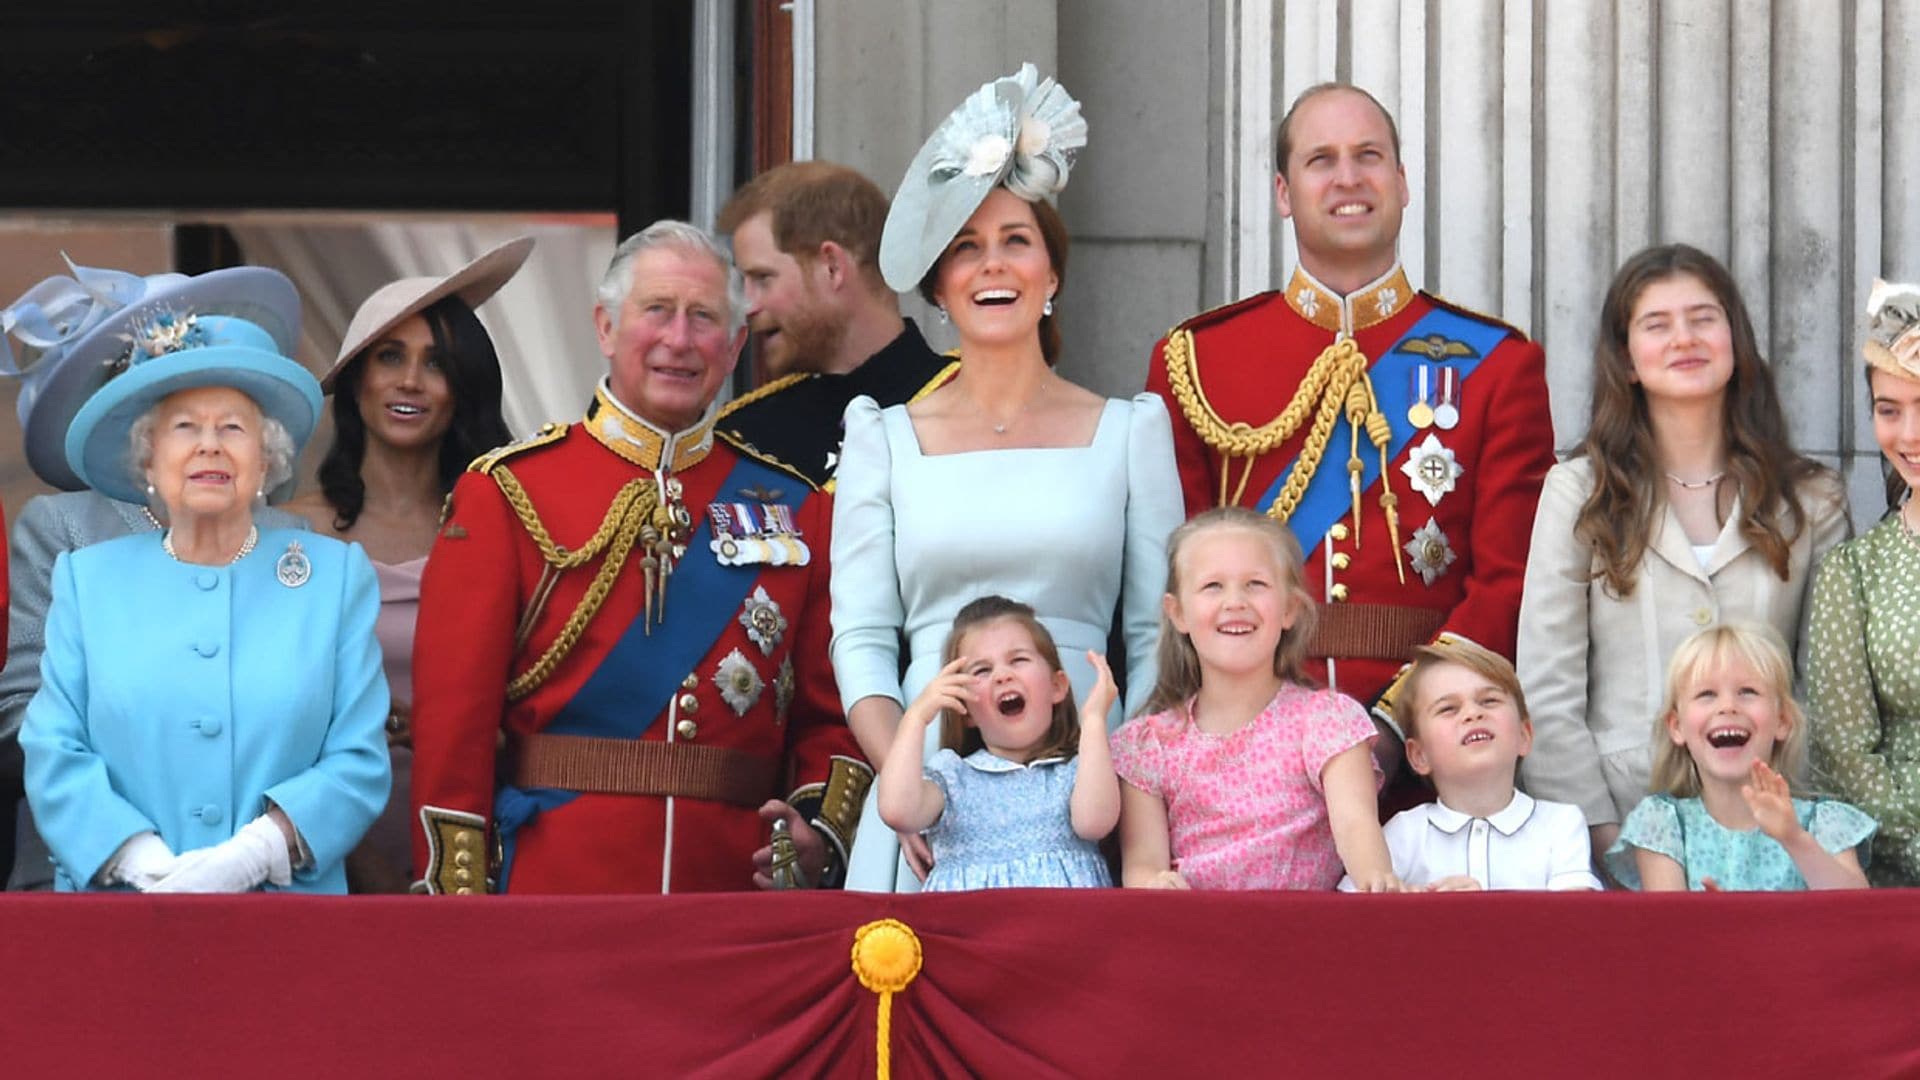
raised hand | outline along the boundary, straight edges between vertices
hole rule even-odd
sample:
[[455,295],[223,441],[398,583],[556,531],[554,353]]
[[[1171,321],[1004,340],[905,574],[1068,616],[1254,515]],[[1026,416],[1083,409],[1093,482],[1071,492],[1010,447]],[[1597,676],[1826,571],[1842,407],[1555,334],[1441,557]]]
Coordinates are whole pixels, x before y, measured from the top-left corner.
[[1104,731],[1111,708],[1118,697],[1118,689],[1110,668],[1103,654],[1089,649],[1086,655],[1096,674],[1096,679],[1081,707],[1080,718],[1083,730],[1096,726]]
[[914,722],[921,727],[937,721],[942,711],[950,711],[963,718],[967,716],[975,689],[973,677],[963,671],[972,661],[967,657],[958,657],[943,667],[914,700],[905,713],[903,719]]
[[1741,793],[1762,833],[1783,844],[1803,830],[1795,813],[1787,781],[1764,761],[1755,760],[1751,766],[1749,782],[1741,787]]

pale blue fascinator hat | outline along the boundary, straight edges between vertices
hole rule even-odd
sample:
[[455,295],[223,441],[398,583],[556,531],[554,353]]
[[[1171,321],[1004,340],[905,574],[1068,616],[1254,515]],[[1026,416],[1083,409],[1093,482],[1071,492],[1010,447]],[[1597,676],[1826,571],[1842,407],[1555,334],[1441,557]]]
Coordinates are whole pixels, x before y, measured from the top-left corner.
[[69,466],[84,483],[108,497],[129,502],[144,502],[144,479],[130,457],[130,431],[134,423],[162,399],[181,390],[222,386],[244,392],[264,413],[284,426],[298,451],[310,437],[322,410],[319,380],[286,354],[291,345],[269,328],[298,327],[298,296],[290,281],[276,271],[254,268],[244,295],[197,297],[199,305],[182,296],[157,306],[143,305],[143,313],[131,322],[118,350],[106,357],[112,375],[80,408],[65,435],[65,453]]
[[297,347],[300,326],[298,296],[291,282],[277,271],[256,267],[227,268],[191,276],[171,272],[144,276],[117,270],[80,266],[67,259],[69,274],[49,276],[0,311],[0,377],[19,378],[18,412],[28,464],[43,481],[62,490],[79,490],[89,485],[69,463],[65,444],[76,415],[90,397],[127,366],[135,325],[177,311],[215,311],[245,319],[266,331],[278,353],[288,354]]
[[915,290],[942,252],[996,185],[1029,201],[1052,200],[1066,185],[1075,153],[1087,143],[1087,127],[1078,102],[1051,78],[1041,79],[1032,63],[1026,63],[1016,74],[984,84],[953,111],[920,149],[909,166],[889,209],[878,257],[884,279],[897,293]]

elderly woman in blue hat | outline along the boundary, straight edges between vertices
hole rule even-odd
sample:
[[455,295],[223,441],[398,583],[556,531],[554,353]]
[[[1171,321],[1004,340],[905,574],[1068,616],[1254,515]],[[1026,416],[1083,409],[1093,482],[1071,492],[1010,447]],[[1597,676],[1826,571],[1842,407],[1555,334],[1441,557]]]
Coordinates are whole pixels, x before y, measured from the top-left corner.
[[[1117,609],[1126,658],[1128,708],[1142,703],[1153,684],[1167,535],[1184,517],[1167,413],[1157,396],[1106,400],[1060,376],[1055,367],[1064,350],[1056,314],[1066,277],[1067,233],[1051,201],[1065,186],[1074,154],[1087,140],[1078,102],[1030,66],[980,87],[947,118],[911,163],[890,208],[879,253],[883,276],[898,291],[918,290],[958,332],[960,364],[951,380],[913,403],[881,409],[871,398],[855,398],[846,411],[832,534],[833,666],[854,733],[877,766],[889,750],[904,708],[939,670],[943,643],[961,606],[984,594],[998,594],[1030,604],[1057,642],[1077,700],[1084,700],[1097,678],[1087,652],[1105,652]],[[850,862],[848,888],[913,890],[915,875],[895,862],[896,841],[870,803]],[[925,756],[937,751],[938,725],[928,725]],[[921,838],[910,837],[909,852],[924,856]],[[1108,726],[1117,726],[1124,713],[1116,702]],[[901,638],[909,648],[902,678]]]
[[[146,505],[119,501],[87,489],[65,460],[65,438],[79,409],[115,370],[108,360],[124,352],[134,323],[175,308],[240,314],[268,331],[284,354],[299,342],[298,299],[291,282],[276,271],[255,267],[224,268],[193,276],[171,273],[141,275],[68,263],[68,272],[44,279],[0,311],[0,376],[19,379],[18,411],[27,462],[39,479],[57,492],[30,498],[12,526],[8,572],[9,609],[7,662],[0,672],[0,797],[19,804],[14,864],[5,886],[10,890],[52,888],[53,864],[35,829],[21,787],[22,763],[17,736],[27,705],[40,687],[42,642],[55,557],[104,540],[162,528]],[[256,508],[256,521],[264,527],[305,527],[300,519],[272,508]]]
[[266,887],[308,892],[345,892],[342,861],[386,801],[391,776],[382,732],[389,702],[373,628],[379,602],[373,570],[359,547],[304,532],[260,526],[254,517],[267,489],[285,480],[321,409],[320,386],[257,321],[176,306],[135,321],[123,369],[82,406],[65,438],[66,460],[80,479],[108,498],[148,505],[165,530],[115,539],[59,556],[54,567],[41,685],[21,726],[27,793],[62,889],[125,887],[162,892],[242,892]]

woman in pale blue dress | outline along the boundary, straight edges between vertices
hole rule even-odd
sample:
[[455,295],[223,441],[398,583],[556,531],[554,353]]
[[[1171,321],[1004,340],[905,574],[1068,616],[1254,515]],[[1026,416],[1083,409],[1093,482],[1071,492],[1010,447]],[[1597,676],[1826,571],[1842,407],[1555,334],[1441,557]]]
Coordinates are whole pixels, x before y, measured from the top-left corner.
[[[941,647],[960,606],[993,592],[1030,604],[1057,641],[1077,700],[1094,685],[1087,650],[1104,652],[1117,610],[1126,656],[1127,707],[1110,711],[1111,728],[1152,689],[1166,536],[1183,518],[1169,420],[1158,397],[1106,401],[1058,376],[1053,367],[1062,346],[1053,311],[1065,271],[1068,238],[1049,199],[1064,185],[1072,153],[1086,142],[1077,102],[1030,67],[982,87],[949,117],[911,164],[889,214],[879,260],[888,283],[900,292],[917,288],[959,331],[961,363],[955,377],[915,403],[883,409],[864,396],[849,404],[837,477],[832,555],[833,663],[850,724],[868,756],[879,765],[904,707],[940,668]],[[849,889],[914,891],[918,883],[870,801],[850,859]]]

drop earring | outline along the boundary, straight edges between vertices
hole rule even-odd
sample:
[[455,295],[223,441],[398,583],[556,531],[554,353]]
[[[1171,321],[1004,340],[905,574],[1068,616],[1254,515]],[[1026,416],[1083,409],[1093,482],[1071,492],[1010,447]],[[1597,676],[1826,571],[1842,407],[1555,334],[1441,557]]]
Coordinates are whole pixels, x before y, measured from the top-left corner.
[[950,323],[950,318],[948,310],[944,305],[937,305],[939,322],[944,325]]
[[1054,307],[1053,298],[1049,295],[1043,306],[1043,317],[1051,317],[1054,313]]

